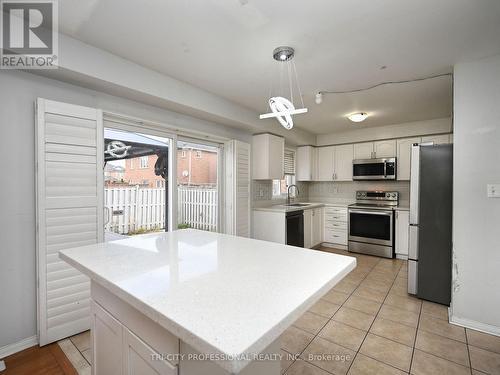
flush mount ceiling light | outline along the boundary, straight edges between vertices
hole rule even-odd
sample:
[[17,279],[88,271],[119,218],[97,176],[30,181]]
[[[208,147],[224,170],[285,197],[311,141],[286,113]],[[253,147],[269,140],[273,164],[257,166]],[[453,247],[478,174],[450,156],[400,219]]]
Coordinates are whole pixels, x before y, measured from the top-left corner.
[[350,115],[347,116],[350,121],[357,123],[364,121],[368,116],[368,114],[363,112],[358,112],[360,113],[354,113]]
[[[263,119],[275,117],[284,128],[288,130],[292,129],[294,124],[293,123],[292,115],[304,113],[308,111],[304,106],[299,84],[295,65],[293,61],[294,53],[294,48],[283,46],[274,49],[273,54],[273,58],[280,63],[279,83],[278,87],[283,88],[288,84],[290,99],[280,95],[270,95],[268,102],[271,111],[272,112],[260,115],[260,119]],[[296,109],[293,103],[293,82],[295,78],[295,83],[301,102],[302,108]],[[283,71],[286,65],[286,72]],[[271,88],[271,94],[274,89]]]

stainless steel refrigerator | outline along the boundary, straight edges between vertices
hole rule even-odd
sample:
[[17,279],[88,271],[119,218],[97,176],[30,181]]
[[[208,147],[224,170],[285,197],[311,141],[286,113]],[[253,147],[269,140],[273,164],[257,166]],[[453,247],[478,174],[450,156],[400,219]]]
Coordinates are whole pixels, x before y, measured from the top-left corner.
[[414,144],[412,147],[411,162],[409,248],[408,275],[408,293],[414,294],[423,299],[446,305],[450,305],[451,295],[452,246],[452,204],[453,162],[453,145]]

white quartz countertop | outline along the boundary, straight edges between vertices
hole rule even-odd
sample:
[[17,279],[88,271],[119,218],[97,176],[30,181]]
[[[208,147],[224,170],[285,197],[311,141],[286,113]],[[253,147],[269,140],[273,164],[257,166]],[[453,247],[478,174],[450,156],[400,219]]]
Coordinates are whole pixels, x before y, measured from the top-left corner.
[[245,238],[187,229],[166,233],[159,233],[136,236],[127,239],[64,250],[59,253],[61,258],[121,298],[202,353],[229,356],[227,360],[216,362],[231,373],[239,373],[250,361],[251,356],[261,352],[281,335],[289,326],[356,266],[356,258]]
[[300,206],[292,206],[284,204],[270,205],[272,206],[262,207],[255,207],[254,210],[258,211],[281,212],[283,213],[311,209],[319,207],[323,207],[325,205],[322,203],[314,203],[298,202],[297,203],[302,205]]
[[351,204],[355,202],[351,200],[343,200],[341,201],[314,202],[295,202],[304,206],[292,206],[284,204],[279,204],[261,207],[255,207],[252,209],[258,211],[279,212],[284,212],[282,213],[311,209],[319,207],[327,206],[346,207]]

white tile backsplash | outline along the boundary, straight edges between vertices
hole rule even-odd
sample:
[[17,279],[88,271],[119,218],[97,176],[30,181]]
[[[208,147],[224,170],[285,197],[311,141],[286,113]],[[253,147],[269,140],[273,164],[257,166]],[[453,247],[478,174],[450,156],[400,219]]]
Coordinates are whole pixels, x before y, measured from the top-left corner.
[[314,201],[319,201],[323,198],[351,199],[355,199],[355,193],[359,190],[371,190],[394,191],[398,191],[400,194],[400,202],[409,202],[409,181],[350,181],[348,182],[313,182],[309,183],[308,195],[308,199]]

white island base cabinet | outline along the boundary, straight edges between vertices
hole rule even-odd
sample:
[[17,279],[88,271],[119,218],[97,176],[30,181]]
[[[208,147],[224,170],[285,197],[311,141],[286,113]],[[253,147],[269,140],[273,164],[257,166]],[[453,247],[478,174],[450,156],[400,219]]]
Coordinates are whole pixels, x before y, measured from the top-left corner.
[[[91,329],[92,375],[229,375],[230,373],[213,361],[209,354],[201,354],[147,316],[143,314],[92,280],[91,285]],[[280,375],[280,340],[278,339],[262,352],[259,359],[248,364],[239,374],[244,375],[258,375],[263,374]]]

